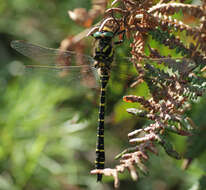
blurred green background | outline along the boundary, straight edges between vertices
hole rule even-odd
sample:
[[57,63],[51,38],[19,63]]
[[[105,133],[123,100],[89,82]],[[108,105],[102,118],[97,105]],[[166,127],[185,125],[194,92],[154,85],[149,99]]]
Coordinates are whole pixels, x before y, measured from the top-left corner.
[[[63,190],[98,189],[113,189],[113,179],[105,176],[102,183],[96,183],[96,177],[89,174],[90,170],[94,168],[97,120],[98,114],[98,91],[78,86],[73,86],[61,81],[48,80],[44,76],[35,74],[31,72],[25,73],[21,71],[21,64],[32,62],[10,48],[10,41],[18,39],[24,40],[49,47],[58,48],[61,41],[69,35],[74,35],[85,30],[68,18],[67,11],[76,8],[83,7],[87,9],[91,8],[91,0],[64,0],[60,1],[54,0],[37,1],[33,0],[0,0],[0,90],[1,94],[0,101],[0,190]],[[186,172],[181,170],[182,161],[177,161],[167,156],[161,148],[159,156],[150,155],[150,159],[147,164],[150,172],[149,176],[141,176],[138,182],[133,182],[127,172],[120,174],[121,182],[120,189],[163,190],[196,190],[199,182],[206,169],[205,161],[206,155],[204,151],[206,145],[202,141],[201,148],[197,153],[198,157]],[[122,96],[129,94],[148,95],[148,91],[144,85],[134,89],[125,89],[126,79],[118,77],[118,73],[113,77],[108,92],[107,101],[105,142],[106,154],[106,167],[113,167],[119,162],[114,160],[114,156],[129,146],[126,134],[136,128],[142,127],[145,121],[132,117],[125,111],[127,107],[136,106],[122,101]],[[203,97],[194,107],[189,114],[198,126],[202,126],[205,133],[205,117],[204,117],[206,101]],[[170,137],[179,152],[183,154],[186,150],[186,138],[174,135]],[[117,54],[119,60],[124,56],[128,56],[129,48],[129,42],[125,42],[123,46],[118,47]],[[86,46],[92,50],[92,39],[88,38]]]

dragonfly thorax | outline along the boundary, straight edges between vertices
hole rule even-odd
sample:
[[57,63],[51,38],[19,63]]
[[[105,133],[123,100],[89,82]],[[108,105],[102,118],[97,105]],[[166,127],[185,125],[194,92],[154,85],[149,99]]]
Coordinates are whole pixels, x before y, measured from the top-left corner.
[[113,33],[110,31],[104,30],[100,32],[99,31],[93,34],[93,38],[94,37],[96,41],[95,42],[94,54],[94,58],[96,61],[94,66],[97,68],[100,68],[101,70],[105,70],[109,71],[110,70],[110,66],[113,60],[114,51],[113,46]]

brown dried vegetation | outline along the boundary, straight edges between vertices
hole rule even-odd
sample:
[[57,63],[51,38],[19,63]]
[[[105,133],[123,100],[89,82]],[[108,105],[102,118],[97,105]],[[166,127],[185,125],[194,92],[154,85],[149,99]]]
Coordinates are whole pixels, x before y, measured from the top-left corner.
[[[89,18],[91,24],[98,13],[102,14],[105,10],[104,17],[99,26],[94,27],[92,31],[98,30],[102,30],[103,26],[107,25],[113,28],[114,31],[119,28],[119,30],[125,30],[126,38],[132,38],[131,48],[132,62],[134,62],[138,74],[135,85],[139,85],[143,82],[147,83],[151,96],[149,99],[134,95],[125,96],[123,100],[127,102],[139,103],[143,109],[132,108],[128,109],[128,113],[151,120],[150,124],[142,129],[138,129],[128,134],[129,141],[133,146],[125,150],[116,157],[120,159],[120,164],[113,169],[95,170],[90,171],[93,175],[100,173],[106,176],[113,176],[115,188],[119,186],[119,182],[118,173],[122,173],[127,169],[130,173],[133,180],[137,180],[139,175],[136,170],[136,166],[142,173],[147,173],[148,170],[144,164],[145,161],[149,159],[148,152],[159,154],[155,147],[158,143],[163,147],[168,155],[177,159],[181,158],[167,139],[165,135],[166,130],[183,136],[190,136],[194,127],[192,120],[184,112],[189,109],[189,101],[194,100],[203,95],[205,88],[205,79],[202,74],[205,70],[206,57],[206,2],[203,0],[201,5],[193,5],[181,3],[169,3],[170,1],[163,0],[156,4],[149,0],[115,0],[111,3],[111,7],[106,10],[106,5],[107,1],[101,1],[95,0],[104,4],[99,12],[98,10],[94,15],[95,7],[87,14],[90,16],[83,16],[84,20],[74,18],[79,23],[87,23]],[[177,53],[181,59],[171,59],[171,55],[160,55],[158,49],[153,48],[148,45],[148,41],[151,37],[162,45]],[[182,12],[182,21],[174,19],[174,14]],[[162,65],[166,68],[170,69],[174,72],[170,74],[164,70],[157,67],[158,65]],[[149,51],[149,55],[144,54],[147,47]],[[183,42],[182,37],[190,39]]]

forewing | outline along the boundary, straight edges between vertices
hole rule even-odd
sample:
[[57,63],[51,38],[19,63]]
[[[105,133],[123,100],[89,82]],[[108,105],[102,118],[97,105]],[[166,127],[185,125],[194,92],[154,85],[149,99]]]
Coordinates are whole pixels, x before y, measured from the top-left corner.
[[87,82],[89,87],[96,87],[97,85],[96,79],[97,79],[96,69],[92,66],[94,61],[92,57],[86,55],[80,54],[70,51],[65,51],[57,49],[48,48],[33,44],[22,41],[12,41],[10,46],[20,53],[38,62],[38,64],[32,65],[25,65],[27,71],[27,67],[31,72],[31,70],[36,73],[42,73],[48,76],[53,75],[56,77],[64,78],[67,82],[71,81],[75,82],[80,81],[86,85]]
[[178,72],[178,74],[183,75],[187,74],[192,71],[192,70],[196,68],[196,65],[194,61],[190,59],[186,58],[169,58],[171,57],[163,58],[143,58],[140,60],[135,59],[127,57],[125,57],[124,59],[123,57],[125,63],[129,63],[127,62],[133,63],[135,64],[140,63],[144,65],[146,64],[150,64],[158,67],[162,67],[172,69],[173,72]]
[[85,55],[76,53],[71,51],[65,51],[58,49],[54,49],[36,45],[22,41],[21,41],[16,40],[11,42],[11,47],[13,48],[20,53],[40,63],[40,64],[51,65],[68,65],[66,66],[73,65],[91,65],[93,62],[94,61],[92,57],[90,56]]

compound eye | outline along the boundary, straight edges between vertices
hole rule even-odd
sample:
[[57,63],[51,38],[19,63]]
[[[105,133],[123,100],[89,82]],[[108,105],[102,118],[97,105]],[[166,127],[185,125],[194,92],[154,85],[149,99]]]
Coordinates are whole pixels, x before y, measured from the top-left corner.
[[100,38],[102,36],[102,32],[98,32],[100,31],[96,32],[93,34],[94,39],[95,38]]
[[113,33],[111,32],[103,32],[103,36],[105,37],[112,38],[113,37]]

